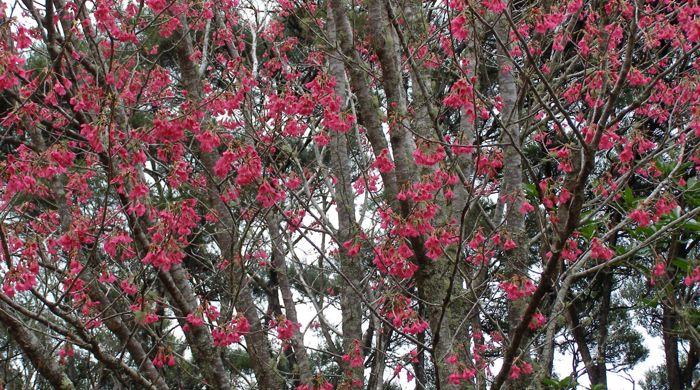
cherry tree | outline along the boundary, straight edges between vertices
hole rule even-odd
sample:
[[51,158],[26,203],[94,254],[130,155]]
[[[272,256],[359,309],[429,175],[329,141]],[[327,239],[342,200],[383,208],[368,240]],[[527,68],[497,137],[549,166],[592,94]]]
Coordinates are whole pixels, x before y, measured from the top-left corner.
[[2,3],[0,20],[0,244],[1,388],[288,389],[565,389],[585,383],[596,389],[608,388],[611,373],[629,371],[648,355],[641,329],[662,341],[664,365],[649,374],[644,384],[678,390],[696,386],[700,351],[699,288],[700,136],[700,3],[676,0],[556,1],[458,0],[433,1],[181,0],[112,1],[20,0]]

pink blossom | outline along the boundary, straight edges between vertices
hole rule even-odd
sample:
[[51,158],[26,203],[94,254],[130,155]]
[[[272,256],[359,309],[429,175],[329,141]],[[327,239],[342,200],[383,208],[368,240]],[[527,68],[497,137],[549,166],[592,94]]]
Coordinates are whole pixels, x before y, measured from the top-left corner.
[[353,257],[358,255],[361,248],[361,246],[359,242],[357,242],[357,243],[352,240],[348,240],[342,244],[345,249],[346,249],[347,253],[348,256]]
[[99,277],[98,280],[100,283],[112,283],[116,281],[116,277],[112,274],[107,272],[102,272]]
[[662,262],[657,262],[652,271],[652,275],[657,276],[655,277],[663,276],[666,272],[666,268],[664,263]]
[[630,220],[631,219],[637,223],[639,227],[645,227],[649,225],[651,221],[651,217],[649,213],[649,212],[646,211],[641,209],[635,209],[634,211],[629,214]]
[[232,163],[235,161],[235,155],[232,151],[228,150],[223,153],[221,158],[216,162],[213,168],[215,174],[220,177],[224,177],[227,176],[231,168]]
[[200,145],[200,147],[204,152],[208,153],[212,151],[221,144],[218,136],[208,130],[207,132],[202,133],[195,136]]
[[438,259],[443,253],[440,241],[436,236],[430,236],[425,242],[425,246],[428,250],[425,255],[434,260]]
[[521,375],[522,371],[521,368],[516,365],[513,365],[510,370],[509,378],[512,379],[518,379]]
[[256,197],[256,200],[261,203],[262,207],[267,208],[271,207],[275,204],[284,200],[285,199],[285,195],[284,191],[276,189],[272,184],[276,184],[276,179],[272,179],[272,181],[264,181],[258,189],[258,193]]
[[455,355],[450,355],[446,358],[446,362],[451,365],[453,365],[457,364],[458,360],[458,357]]
[[459,385],[460,384],[462,379],[460,374],[458,373],[451,373],[448,377],[448,382],[451,384],[455,385]]
[[416,164],[426,166],[432,166],[445,159],[446,156],[444,148],[441,144],[434,147],[434,151],[430,152],[423,150],[420,146],[416,148],[413,154]]
[[138,292],[138,288],[127,280],[123,280],[120,284],[120,287],[123,292],[128,295],[134,295]]
[[517,277],[513,279],[515,281],[505,281],[500,283],[499,286],[506,294],[508,300],[514,301],[526,296],[530,295],[534,292],[536,288],[533,282],[529,279],[521,277]]
[[450,22],[450,31],[454,39],[458,41],[462,41],[466,39],[468,35],[469,31],[466,25],[466,16],[461,13],[453,18]]
[[296,119],[290,119],[287,123],[283,130],[283,134],[287,136],[291,136],[298,137],[303,136],[306,130],[306,125],[300,124]]
[[700,282],[700,269],[696,268],[694,268],[691,274],[691,275],[685,277],[684,280],[684,284],[687,286],[691,286],[692,284]]
[[595,259],[604,260],[610,260],[614,255],[614,251],[606,246],[600,239],[594,238],[591,243],[591,258]]
[[198,326],[202,326],[204,323],[203,319],[200,315],[196,315],[193,313],[189,313],[186,317],[187,322],[193,326],[198,327]]
[[503,250],[508,251],[512,250],[518,247],[514,240],[510,239],[509,239],[504,243],[503,248]]
[[623,149],[619,156],[621,162],[626,163],[630,162],[634,159],[634,155],[631,142],[628,142]]
[[317,144],[321,147],[328,145],[330,142],[330,138],[326,133],[322,132],[313,137],[313,138],[316,143]]
[[524,215],[529,213],[533,211],[535,209],[533,205],[526,201],[523,201],[520,206],[518,210],[520,213]]
[[500,13],[504,11],[507,7],[503,0],[483,0],[482,3],[484,7],[495,13]]
[[384,173],[392,171],[395,167],[390,158],[388,154],[388,149],[383,149],[372,165],[373,168],[377,168],[380,172]]
[[294,331],[300,329],[302,324],[294,323],[287,319],[285,319],[276,323],[273,321],[271,326],[276,326],[277,333],[277,337],[281,340],[285,341],[290,340],[293,336]]
[[477,250],[486,240],[486,238],[482,233],[481,231],[477,231],[472,239],[468,242],[468,247],[473,250]]
[[538,329],[544,325],[546,321],[546,318],[542,313],[538,312],[533,315],[533,317],[528,325],[528,327],[532,330]]

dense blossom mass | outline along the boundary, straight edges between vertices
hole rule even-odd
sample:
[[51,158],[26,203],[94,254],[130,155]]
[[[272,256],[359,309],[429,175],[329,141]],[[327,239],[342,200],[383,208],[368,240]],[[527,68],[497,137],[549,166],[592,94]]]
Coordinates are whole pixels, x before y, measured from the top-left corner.
[[[700,221],[700,3],[696,0],[434,0],[123,0],[3,0],[0,7],[0,285],[0,389],[369,389],[514,389],[631,388],[680,390],[700,387]],[[651,355],[645,374],[637,366]]]

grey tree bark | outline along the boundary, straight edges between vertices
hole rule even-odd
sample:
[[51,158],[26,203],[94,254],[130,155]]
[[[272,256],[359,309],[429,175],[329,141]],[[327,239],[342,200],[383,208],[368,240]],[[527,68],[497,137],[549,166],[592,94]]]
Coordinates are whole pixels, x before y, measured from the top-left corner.
[[23,352],[31,363],[44,378],[57,390],[74,390],[75,386],[65,373],[63,369],[53,357],[51,353],[45,348],[44,343],[35,336],[29,329],[27,325],[13,315],[11,310],[5,303],[0,301],[0,319],[3,325],[7,328],[8,332],[15,340]]
[[[351,167],[347,135],[333,131],[328,149],[331,171],[337,182],[333,194],[338,216],[337,244],[339,248],[340,272],[343,272],[345,282],[341,288],[342,342],[344,353],[349,354],[354,348],[354,343],[362,340],[362,320],[363,310],[358,292],[363,291],[362,281],[364,274],[360,260],[348,256],[341,244],[354,238],[353,232],[356,228],[354,199],[352,187]],[[341,38],[341,45],[351,40],[349,25],[339,0],[332,0],[331,5],[333,17],[329,18],[328,35],[332,43],[337,38]],[[383,146],[377,133],[382,131],[377,124],[377,117],[372,105],[368,106],[370,100],[367,89],[363,92],[358,91],[361,95],[359,105],[360,116],[369,127],[376,126],[373,130],[368,129],[368,137],[375,137],[373,144],[379,145],[375,152]],[[349,91],[346,85],[345,70],[342,63],[331,55],[329,60],[330,72],[336,80],[335,94],[346,102]],[[350,373],[352,379],[364,384],[364,367],[351,367],[350,364],[345,364],[344,370]],[[365,82],[364,75],[350,72],[352,80],[357,84]],[[338,32],[342,27],[344,32]],[[387,174],[387,179],[391,180]]]

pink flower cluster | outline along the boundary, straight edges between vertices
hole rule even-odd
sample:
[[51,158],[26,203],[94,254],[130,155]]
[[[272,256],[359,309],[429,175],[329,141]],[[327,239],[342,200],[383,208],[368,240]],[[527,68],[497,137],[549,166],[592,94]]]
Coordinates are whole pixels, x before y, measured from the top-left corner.
[[648,226],[651,222],[651,217],[650,213],[645,210],[637,208],[629,214],[630,219],[637,223],[638,227],[644,227]]
[[423,332],[430,326],[427,322],[421,319],[416,311],[411,307],[409,298],[401,295],[397,295],[383,298],[383,306],[380,312],[397,328],[401,329],[404,333],[411,334],[418,334]]
[[386,173],[391,171],[395,169],[395,166],[391,160],[389,154],[388,149],[383,149],[376,159],[372,164],[372,168],[376,168],[382,173]]
[[173,265],[182,263],[183,258],[184,260],[185,254],[178,250],[167,250],[159,249],[155,252],[151,251],[140,261],[145,264],[149,264],[161,269],[167,272]]
[[152,361],[153,365],[159,369],[166,365],[169,367],[173,367],[176,363],[174,356],[170,353],[164,353],[160,348],[156,355]]
[[327,381],[323,378],[319,378],[321,379],[316,379],[313,384],[304,384],[297,387],[296,386],[296,390],[333,390],[333,385],[332,383]]
[[594,238],[591,242],[591,258],[600,260],[604,260],[606,261],[612,259],[615,254],[613,250],[608,247],[598,238]]
[[268,208],[279,202],[283,202],[286,196],[284,190],[279,187],[279,181],[275,178],[271,178],[273,179],[263,181],[263,182],[258,189],[258,193],[256,199],[264,208]]
[[[416,164],[426,166],[432,166],[444,160],[446,156],[445,150],[443,146],[438,144],[430,147],[426,144],[419,144],[413,154]],[[432,148],[432,151],[428,150]]]
[[225,151],[220,159],[215,164],[213,169],[215,174],[220,177],[226,177],[233,167],[237,174],[236,185],[244,186],[253,183],[256,179],[262,175],[262,162],[256,150],[251,145],[247,145],[238,149]]
[[513,278],[512,277],[512,281],[504,281],[499,284],[499,288],[505,291],[508,300],[517,300],[523,297],[530,296],[537,289],[533,282],[529,278],[521,276],[517,276]]
[[468,36],[469,30],[466,25],[466,18],[465,14],[461,13],[450,20],[450,31],[453,38],[457,41],[461,41],[465,40]]
[[353,350],[342,356],[342,360],[350,363],[350,367],[355,368],[362,367],[364,362],[360,346],[359,340],[355,339],[353,342]]
[[216,328],[212,330],[212,334],[214,341],[214,345],[218,347],[223,347],[240,342],[241,336],[247,334],[249,331],[249,321],[244,317],[239,315],[239,316],[232,320],[222,328]]
[[468,118],[472,123],[476,118],[476,113],[474,103],[474,97],[473,84],[475,80],[467,80],[463,78],[456,81],[452,86],[448,95],[443,99],[443,103],[445,106],[457,109],[463,108]]
[[483,0],[482,3],[483,6],[494,13],[500,13],[504,11],[507,7],[506,3],[502,0]]
[[28,291],[37,284],[36,276],[39,270],[37,261],[30,261],[26,264],[20,263],[13,267],[6,273],[3,285],[3,291],[6,296],[13,299],[15,292],[21,292]]
[[375,256],[373,263],[382,273],[406,279],[410,279],[419,267],[409,259],[415,254],[413,252],[406,243],[402,243],[398,248],[393,247],[383,248],[375,248]]
[[528,362],[521,362],[519,365],[515,364],[512,366],[510,372],[509,377],[512,379],[517,379],[522,375],[527,375],[532,374],[533,370],[533,369],[532,365]]
[[295,331],[301,329],[301,324],[293,322],[285,318],[278,321],[272,320],[270,322],[270,328],[276,328],[277,334],[277,338],[282,341],[286,344],[291,340],[293,336]]
[[448,377],[448,382],[455,385],[459,385],[462,381],[466,381],[473,378],[476,374],[476,370],[472,368],[465,368],[459,372],[455,373],[451,373]]
[[533,315],[533,317],[528,325],[528,329],[535,330],[541,328],[546,322],[546,318],[542,313],[538,312]]
[[685,277],[684,279],[684,283],[686,286],[690,286],[696,283],[700,282],[700,269],[696,268],[694,268],[691,274],[691,275]]

